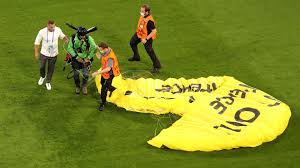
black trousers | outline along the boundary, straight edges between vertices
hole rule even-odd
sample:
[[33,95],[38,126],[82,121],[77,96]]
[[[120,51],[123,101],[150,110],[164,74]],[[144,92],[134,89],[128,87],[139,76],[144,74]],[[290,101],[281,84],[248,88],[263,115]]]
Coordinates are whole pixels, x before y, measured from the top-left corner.
[[52,76],[54,72],[55,65],[57,58],[57,56],[53,57],[48,57],[42,54],[40,54],[40,76],[44,78],[45,78],[46,74],[45,69],[46,71],[46,64],[48,61],[48,69],[47,74],[46,83],[50,83],[52,78]]
[[[149,39],[144,45],[145,48],[152,61],[154,69],[155,68],[161,68],[161,65],[159,60],[158,59],[152,46],[153,40],[151,39]],[[130,45],[132,49],[134,54],[133,57],[136,59],[140,59],[139,53],[138,52],[138,48],[137,46],[141,41],[138,37],[136,33],[132,36],[132,37],[130,41]]]
[[80,71],[82,68],[83,77],[82,86],[85,86],[87,83],[89,76],[89,71],[88,67],[83,64],[84,63],[79,62],[74,58],[72,58],[72,66],[74,74],[74,80],[76,87],[80,87]]
[[102,84],[101,91],[101,97],[102,103],[106,103],[107,95],[108,91],[112,92],[113,91],[116,89],[113,85],[112,87],[112,80],[113,82],[114,75],[110,75],[110,78],[106,79],[102,77],[101,78],[101,86]]

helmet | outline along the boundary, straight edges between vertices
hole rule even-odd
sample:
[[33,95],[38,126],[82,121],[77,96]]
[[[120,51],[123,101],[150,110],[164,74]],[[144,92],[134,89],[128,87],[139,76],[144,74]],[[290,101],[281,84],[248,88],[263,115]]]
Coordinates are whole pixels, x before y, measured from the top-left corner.
[[67,23],[66,24],[67,26],[77,31],[77,34],[80,36],[84,36],[88,34],[89,33],[93,32],[97,30],[97,27],[94,27],[87,29],[81,26],[77,28],[71,24]]
[[88,32],[86,28],[82,27],[78,27],[77,30],[77,34],[80,36],[85,36]]

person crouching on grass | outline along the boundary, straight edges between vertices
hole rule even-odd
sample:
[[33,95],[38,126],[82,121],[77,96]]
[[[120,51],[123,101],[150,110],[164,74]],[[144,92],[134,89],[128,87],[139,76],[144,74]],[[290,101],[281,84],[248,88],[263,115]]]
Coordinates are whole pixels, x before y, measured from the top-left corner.
[[108,91],[110,91],[110,93],[109,98],[112,94],[112,92],[116,89],[113,85],[112,87],[113,78],[119,75],[120,75],[120,71],[118,63],[118,60],[114,52],[106,43],[102,42],[99,44],[98,45],[98,49],[100,53],[99,59],[101,60],[101,70],[97,71],[92,74],[93,77],[95,77],[99,74],[101,74],[101,86],[102,84],[101,91],[101,98],[102,102],[99,107],[99,111],[103,111],[104,109],[104,107],[107,101],[106,100]]

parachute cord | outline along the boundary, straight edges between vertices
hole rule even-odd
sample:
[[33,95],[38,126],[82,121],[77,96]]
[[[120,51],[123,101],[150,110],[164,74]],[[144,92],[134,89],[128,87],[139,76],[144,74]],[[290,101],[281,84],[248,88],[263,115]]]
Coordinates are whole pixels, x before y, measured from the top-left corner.
[[[165,129],[169,124],[173,123],[172,114],[168,113],[168,114],[161,115],[157,114],[152,114],[151,116],[155,121],[154,137],[155,136],[157,136],[160,130]],[[154,75],[150,72],[147,70],[128,70],[121,73],[124,80],[129,79],[150,78],[154,78]],[[165,124],[165,120],[167,119],[166,123]]]
[[[128,70],[121,73],[122,74],[122,78],[125,80],[130,79],[134,79],[136,80],[142,78],[154,78],[154,75],[147,70]],[[136,88],[137,90],[137,92],[144,92],[144,89],[141,87]],[[146,94],[145,96],[147,96]]]
[[[155,125],[154,136],[157,136],[158,134],[158,130],[166,129],[168,127],[174,123],[177,119],[176,119],[172,117],[173,115],[172,113],[169,113],[165,114],[160,114],[162,115],[156,114],[152,114],[151,117],[156,121]],[[163,120],[165,119],[166,121]]]
[[[143,75],[145,74],[135,75],[134,74],[134,73],[139,72],[143,72],[148,75],[150,75],[150,77],[154,77],[154,75],[150,72],[147,70],[129,70],[125,71],[121,73],[124,79],[133,79],[144,78],[148,78]],[[132,73],[132,76],[126,75],[129,74]],[[130,77],[125,77],[128,76]]]

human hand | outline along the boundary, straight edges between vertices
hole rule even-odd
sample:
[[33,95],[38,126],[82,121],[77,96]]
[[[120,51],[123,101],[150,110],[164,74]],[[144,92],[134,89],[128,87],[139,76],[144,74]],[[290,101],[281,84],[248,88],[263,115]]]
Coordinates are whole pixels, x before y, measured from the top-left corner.
[[95,78],[98,74],[100,72],[97,71],[93,73],[92,72],[92,77]]
[[36,53],[34,55],[36,60],[40,59],[39,58],[39,53],[34,52]]
[[90,59],[85,59],[83,60],[87,63],[90,63],[91,62]]
[[83,59],[82,58],[78,58],[77,61],[81,63],[83,63]]
[[141,41],[144,45],[147,41],[146,39],[142,39]]

